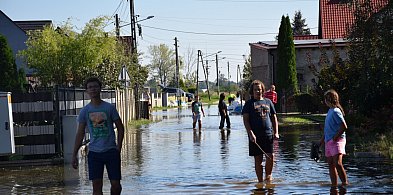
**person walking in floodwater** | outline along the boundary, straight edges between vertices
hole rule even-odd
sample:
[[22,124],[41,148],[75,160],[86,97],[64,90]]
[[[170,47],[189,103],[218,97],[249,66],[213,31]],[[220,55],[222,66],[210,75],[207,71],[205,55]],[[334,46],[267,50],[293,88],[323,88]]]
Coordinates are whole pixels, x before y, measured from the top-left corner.
[[[93,194],[102,194],[104,165],[106,167],[111,186],[111,194],[121,194],[122,188],[120,181],[121,179],[121,160],[120,156],[124,134],[124,126],[118,113],[115,106],[102,100],[100,96],[102,84],[98,78],[92,77],[86,80],[85,85],[86,91],[90,97],[91,101],[90,103],[83,107],[78,117],[78,121],[79,123],[75,140],[72,161],[73,168],[78,169],[78,152],[83,140],[85,136],[85,129],[87,129],[90,134],[90,138],[88,158],[89,179],[92,180]],[[113,124],[115,124],[117,129],[117,139],[116,135]]]
[[325,145],[325,154],[329,168],[329,173],[331,181],[332,186],[338,186],[338,177],[339,177],[343,185],[348,185],[347,177],[346,172],[343,166],[342,159],[345,154],[346,136],[345,132],[347,129],[347,125],[344,118],[344,111],[339,101],[339,94],[334,90],[332,89],[325,92],[324,97],[325,103],[329,108],[325,121],[324,130],[324,135],[320,141],[320,145]]
[[227,106],[224,100],[225,98],[225,94],[221,92],[218,106],[220,117],[220,122],[219,129],[223,129],[224,127],[224,123],[226,120],[226,126],[228,129],[231,128],[231,125],[229,116],[227,108]]
[[195,131],[196,127],[196,122],[198,122],[198,125],[200,131],[202,127],[202,118],[201,114],[202,112],[204,118],[205,116],[205,114],[202,106],[202,102],[199,101],[199,95],[195,96],[195,99],[191,106],[192,111],[193,123],[193,128]]
[[266,157],[265,172],[265,182],[272,182],[272,172],[274,159],[273,150],[273,140],[279,138],[278,129],[278,123],[274,106],[271,100],[263,97],[265,91],[265,87],[263,83],[258,80],[254,80],[250,86],[249,92],[251,99],[246,102],[242,111],[243,117],[243,122],[248,134],[249,140],[249,156],[254,156],[255,164],[255,171],[259,182],[263,182],[263,166],[262,164],[264,155]]

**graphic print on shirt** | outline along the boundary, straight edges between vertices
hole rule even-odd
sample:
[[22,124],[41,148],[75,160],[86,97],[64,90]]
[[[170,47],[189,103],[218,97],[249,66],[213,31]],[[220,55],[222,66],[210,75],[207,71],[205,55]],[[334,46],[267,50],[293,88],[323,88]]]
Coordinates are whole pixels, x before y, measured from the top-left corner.
[[261,104],[257,102],[254,102],[254,108],[255,112],[259,114],[259,115],[262,119],[266,119],[267,117],[268,112],[269,114],[269,105],[265,104]]
[[97,112],[93,112],[89,113],[89,122],[92,128],[91,136],[92,136],[96,138],[101,137],[107,137],[109,134],[108,121],[108,117],[106,113],[101,111]]

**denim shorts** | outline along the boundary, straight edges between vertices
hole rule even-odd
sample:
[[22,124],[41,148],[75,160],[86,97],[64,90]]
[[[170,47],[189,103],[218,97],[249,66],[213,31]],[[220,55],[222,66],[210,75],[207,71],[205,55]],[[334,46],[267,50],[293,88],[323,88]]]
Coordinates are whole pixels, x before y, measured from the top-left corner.
[[338,154],[346,154],[345,150],[346,140],[345,138],[339,138],[337,142],[332,139],[325,143],[325,155],[326,157],[330,157],[334,156]]
[[194,115],[193,116],[193,121],[194,123],[198,121],[202,121],[201,114],[196,114]]
[[104,165],[106,166],[107,171],[109,180],[121,180],[121,171],[120,156],[120,152],[116,149],[111,149],[105,152],[100,152],[100,153],[89,151],[88,156],[88,158],[89,180],[102,179],[103,179]]

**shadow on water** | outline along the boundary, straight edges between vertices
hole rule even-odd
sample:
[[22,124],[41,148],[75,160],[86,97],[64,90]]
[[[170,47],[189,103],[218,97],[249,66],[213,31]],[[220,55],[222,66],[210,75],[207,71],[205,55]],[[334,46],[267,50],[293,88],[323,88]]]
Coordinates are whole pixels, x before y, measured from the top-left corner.
[[[155,193],[166,194],[339,194],[372,193],[388,194],[393,193],[392,168],[392,161],[381,158],[362,156],[355,156],[352,151],[348,151],[348,155],[344,157],[344,165],[347,171],[350,184],[347,188],[331,188],[327,165],[323,160],[316,162],[310,159],[311,142],[319,139],[322,133],[319,129],[311,128],[280,128],[281,139],[274,142],[276,163],[273,172],[274,181],[268,185],[258,186],[253,166],[253,158],[248,156],[248,138],[244,129],[241,116],[231,116],[232,129],[218,130],[219,118],[216,105],[205,109],[207,115],[203,119],[203,126],[202,131],[193,131],[192,126],[191,109],[169,109],[165,111],[158,111],[153,114],[153,119],[158,122],[147,125],[139,129],[127,129],[122,154],[122,176],[123,194],[151,194]],[[81,158],[79,171],[72,169],[69,165],[57,167],[29,167],[14,169],[0,169],[0,194],[92,194],[92,189],[88,176],[86,158]],[[104,193],[109,194],[109,183],[105,172],[104,187]]]

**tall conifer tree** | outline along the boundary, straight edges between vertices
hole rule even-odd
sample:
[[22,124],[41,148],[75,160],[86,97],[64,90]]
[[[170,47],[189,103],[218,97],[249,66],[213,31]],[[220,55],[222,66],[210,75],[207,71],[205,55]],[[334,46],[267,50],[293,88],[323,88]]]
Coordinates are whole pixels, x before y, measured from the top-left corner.
[[277,82],[277,91],[282,95],[289,95],[293,94],[297,92],[297,79],[296,64],[295,47],[294,49],[293,35],[289,17],[282,16],[281,22],[279,30],[278,41],[278,59]]

